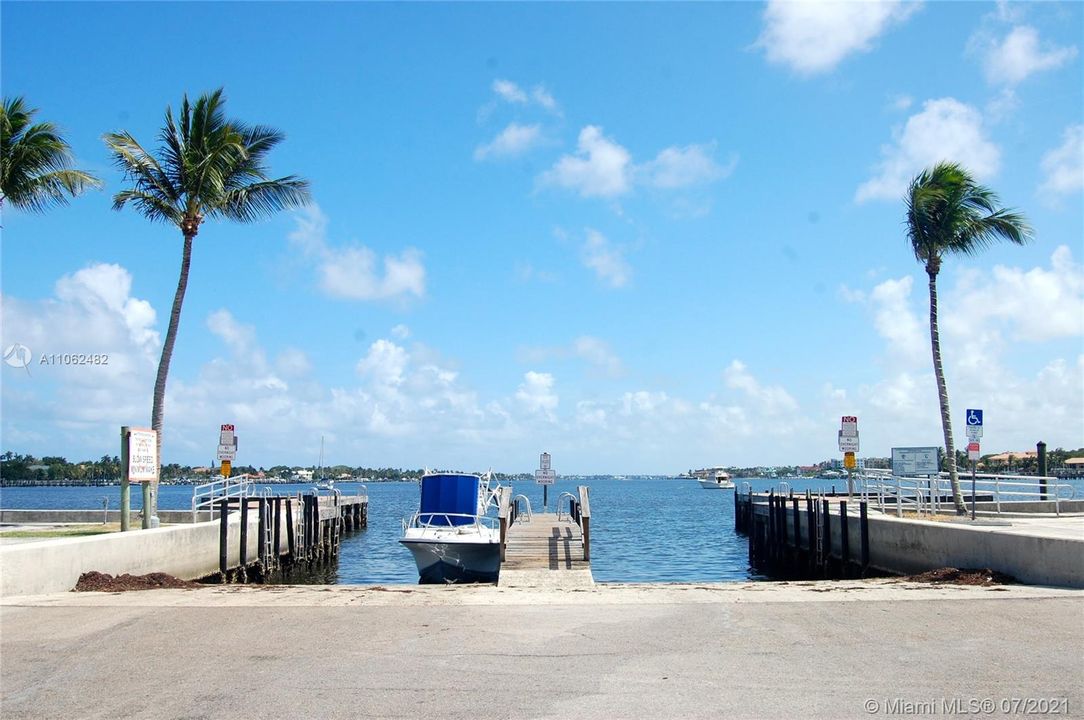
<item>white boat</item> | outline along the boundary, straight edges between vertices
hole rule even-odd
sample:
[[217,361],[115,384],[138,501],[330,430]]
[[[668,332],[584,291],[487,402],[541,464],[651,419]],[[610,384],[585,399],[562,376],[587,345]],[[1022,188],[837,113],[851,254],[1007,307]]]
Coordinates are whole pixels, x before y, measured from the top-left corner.
[[500,568],[500,532],[497,518],[486,514],[496,503],[496,488],[490,489],[491,474],[439,473],[426,471],[420,482],[421,495],[419,511],[404,523],[404,534],[399,541],[411,551],[417,566],[421,583],[492,582],[497,580]]
[[699,477],[698,480],[702,489],[734,489],[735,486],[728,473],[718,469],[713,476],[707,478]]

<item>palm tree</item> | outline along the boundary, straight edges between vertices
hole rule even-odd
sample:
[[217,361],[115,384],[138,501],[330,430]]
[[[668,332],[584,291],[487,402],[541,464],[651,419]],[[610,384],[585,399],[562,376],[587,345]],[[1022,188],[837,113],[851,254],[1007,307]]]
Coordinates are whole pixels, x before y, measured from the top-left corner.
[[164,126],[157,136],[160,144],[156,154],[147,151],[128,132],[108,133],[103,138],[130,187],[114,195],[113,208],[118,211],[130,203],[146,218],[175,225],[184,236],[180,275],[154,386],[151,425],[158,433],[158,457],[161,464],[164,393],[189,275],[193,240],[205,218],[223,218],[248,223],[282,210],[304,206],[310,199],[307,181],[293,175],[269,180],[265,163],[267,153],[284,139],[282,133],[265,126],[245,124],[225,118],[222,88],[202,95],[192,105],[185,94],[177,121],[168,106]]
[[58,133],[56,126],[49,122],[31,123],[38,110],[27,108],[22,96],[9,100],[4,98],[0,111],[0,209],[6,203],[31,212],[43,212],[52,205],[63,205],[87,188],[101,186],[100,181],[88,173],[71,168],[72,158],[69,145]]
[[906,197],[908,234],[916,259],[924,264],[929,280],[930,308],[930,330],[934,370],[938,390],[948,469],[955,508],[958,514],[965,514],[966,510],[960,490],[950,419],[948,394],[943,370],[938,329],[936,280],[945,254],[973,255],[999,240],[1007,240],[1016,244],[1024,244],[1032,238],[1032,230],[1021,214],[998,207],[999,199],[993,191],[976,183],[969,173],[958,164],[943,162],[922,172],[912,180]]

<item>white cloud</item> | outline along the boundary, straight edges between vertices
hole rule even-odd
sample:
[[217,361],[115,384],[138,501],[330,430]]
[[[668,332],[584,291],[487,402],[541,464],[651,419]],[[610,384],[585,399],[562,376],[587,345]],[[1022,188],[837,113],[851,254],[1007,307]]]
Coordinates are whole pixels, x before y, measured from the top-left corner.
[[798,73],[807,76],[830,71],[851,53],[870,51],[875,40],[894,24],[902,23],[918,9],[918,3],[892,1],[876,2],[838,2],[771,0],[764,11],[764,28],[756,43],[757,47],[763,48],[770,62],[786,65]]
[[1045,178],[1039,188],[1040,193],[1057,196],[1080,192],[1084,187],[1084,123],[1067,127],[1063,133],[1063,141],[1060,146],[1045,153],[1040,163]]
[[556,421],[555,413],[559,403],[559,397],[554,391],[555,380],[551,374],[531,371],[524,374],[524,381],[517,390],[515,397],[529,413],[540,415],[551,421]]
[[599,126],[586,126],[580,132],[576,154],[562,156],[551,169],[540,175],[539,182],[543,185],[554,185],[578,192],[583,197],[613,198],[630,192],[636,184],[661,189],[673,190],[709,183],[732,174],[738,163],[737,155],[732,155],[726,165],[719,165],[713,157],[717,144],[713,142],[704,144],[691,144],[683,147],[671,146],[660,151],[653,160],[640,164],[634,164],[630,152],[615,141],[605,136]]
[[624,258],[622,250],[613,246],[600,232],[592,229],[587,229],[585,242],[581,250],[583,263],[587,267],[594,270],[599,279],[611,287],[617,288],[625,286],[631,278],[632,270]]
[[998,173],[1000,162],[1000,149],[986,137],[981,114],[975,109],[952,98],[925,101],[922,111],[911,116],[901,130],[894,131],[894,144],[882,147],[882,159],[875,175],[860,186],[856,193],[856,202],[862,202],[872,199],[900,200],[913,176],[920,171],[941,161],[959,162],[982,181]]
[[1002,39],[983,31],[975,35],[969,44],[972,50],[981,54],[987,80],[994,85],[1016,86],[1034,73],[1059,68],[1077,56],[1076,46],[1060,47],[1040,41],[1038,30],[1031,26],[1021,25],[1013,27]]
[[621,360],[613,351],[609,344],[602,339],[588,335],[581,335],[573,340],[569,345],[550,347],[520,347],[517,353],[521,362],[534,364],[546,362],[553,359],[562,360],[569,358],[577,358],[587,362],[594,371],[609,377],[620,377],[625,371]]
[[534,101],[550,112],[559,113],[558,104],[552,94],[541,85],[537,85],[532,90],[531,95]]
[[513,122],[506,126],[491,142],[477,147],[474,152],[474,160],[479,161],[494,158],[508,158],[524,154],[537,145],[541,138],[541,126],[537,124],[529,125],[521,125]]
[[657,188],[672,189],[707,183],[731,175],[738,163],[737,156],[732,156],[726,166],[720,166],[713,158],[716,142],[704,145],[690,145],[680,148],[675,146],[669,147],[659,152],[655,159],[636,168],[646,184]]
[[946,299],[950,309],[943,323],[947,330],[962,338],[966,338],[993,331],[1007,333],[1012,341],[1033,343],[1084,335],[1084,267],[1075,261],[1068,246],[1059,246],[1052,255],[1049,269],[1038,267],[1027,269],[997,265],[988,273],[973,270],[962,273],[956,286]]
[[407,353],[405,349],[388,340],[381,339],[371,344],[368,354],[359,361],[357,369],[360,374],[372,380],[375,386],[382,389],[387,388],[396,388],[402,384],[408,359]]
[[897,280],[887,280],[877,285],[870,294],[869,301],[874,310],[874,326],[879,335],[888,342],[888,356],[894,364],[902,362],[905,366],[917,365],[929,358],[929,341],[925,328],[918,315],[913,311],[911,302],[913,282],[913,276],[906,276]]
[[316,262],[320,288],[327,294],[337,298],[357,300],[381,300],[424,296],[426,273],[420,251],[407,247],[398,255],[385,255],[382,262],[383,274],[377,271],[377,254],[369,248],[359,245],[340,247],[330,245],[327,239],[327,218],[318,206],[312,205],[295,215],[297,227],[289,236],[290,241]]
[[913,104],[913,99],[911,96],[904,94],[899,94],[890,98],[889,105],[890,109],[897,111],[907,111]]
[[723,373],[724,380],[727,387],[741,391],[750,399],[760,413],[770,416],[796,414],[799,408],[798,404],[792,396],[781,386],[764,386],[749,372],[747,366],[739,360],[733,360]]
[[551,169],[542,175],[541,182],[574,190],[584,197],[615,197],[628,191],[631,186],[631,155],[625,148],[604,136],[601,127],[587,126],[580,131],[576,155],[562,156]]
[[528,100],[528,95],[515,83],[509,80],[495,79],[492,85],[492,90],[500,98],[508,103],[517,104],[525,104]]
[[390,330],[393,337],[400,340],[404,340],[410,337],[411,333],[410,328],[403,324],[397,324]]

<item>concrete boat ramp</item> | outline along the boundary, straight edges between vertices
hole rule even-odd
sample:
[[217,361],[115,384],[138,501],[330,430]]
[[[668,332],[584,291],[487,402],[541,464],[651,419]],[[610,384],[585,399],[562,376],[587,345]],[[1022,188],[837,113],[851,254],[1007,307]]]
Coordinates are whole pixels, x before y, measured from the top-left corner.
[[67,593],[0,600],[0,715],[9,720],[48,718],[350,718],[538,718],[608,720],[655,718],[864,718],[881,716],[892,703],[934,702],[938,710],[957,699],[1003,703],[1019,697],[1065,702],[1071,718],[1084,711],[1084,674],[1079,655],[1084,643],[1084,591],[1022,586],[986,587],[930,586],[883,579],[789,583],[762,582],[682,585],[607,585],[569,589],[491,586],[211,586],[199,589],[112,593]]

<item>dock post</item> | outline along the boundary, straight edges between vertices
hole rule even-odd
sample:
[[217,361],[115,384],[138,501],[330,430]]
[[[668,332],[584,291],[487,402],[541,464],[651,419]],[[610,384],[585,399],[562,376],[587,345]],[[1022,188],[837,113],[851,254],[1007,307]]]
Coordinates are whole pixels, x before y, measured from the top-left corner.
[[282,518],[281,509],[281,498],[276,496],[274,499],[273,528],[273,553],[274,551],[273,565],[277,568],[281,562],[281,522]]
[[1039,441],[1036,446],[1037,448],[1037,460],[1038,466],[1037,470],[1040,477],[1039,482],[1040,496],[1040,500],[1044,501],[1047,500],[1047,483],[1046,479],[1047,473],[1047,452],[1046,454],[1047,444],[1043,441]]
[[796,556],[800,556],[801,546],[800,520],[799,505],[799,501],[797,497],[792,497],[792,512],[794,524],[794,530],[793,534]]
[[248,528],[248,507],[249,497],[243,497],[240,504],[241,509],[240,547],[239,549],[240,571],[240,580],[243,584],[247,582],[247,550]]
[[840,522],[841,526],[840,530],[841,534],[841,563],[842,577],[846,579],[849,563],[850,563],[847,506],[847,501],[841,500],[839,504],[841,521]]
[[735,531],[739,533],[741,532],[741,522],[739,510],[739,494],[738,490],[735,490],[734,495],[734,509],[735,527]]
[[829,503],[827,498],[822,501],[823,530],[822,551],[823,570],[826,577],[829,571],[829,567],[832,549],[831,540],[831,525]]
[[863,500],[860,504],[860,557],[862,576],[864,577],[869,565],[869,530],[867,510],[867,502]]
[[807,529],[809,559],[811,568],[815,566],[816,560],[816,525],[814,517],[814,503],[810,492],[806,490],[806,497]]
[[286,497],[286,530],[287,538],[288,562],[293,563],[295,559],[295,545],[294,528],[292,507],[293,505],[293,497]]
[[219,501],[220,522],[219,537],[220,544],[219,553],[219,566],[223,584],[227,583],[228,575],[228,502],[225,498]]
[[777,537],[778,537],[777,528],[778,520],[776,508],[776,500],[774,490],[769,492],[768,505],[768,525],[767,529],[768,539],[768,551],[770,563],[774,566],[778,558]]
[[261,576],[261,580],[266,577],[268,560],[267,556],[268,518],[268,506],[266,498],[261,497],[257,500],[258,514],[258,548],[257,553]]

